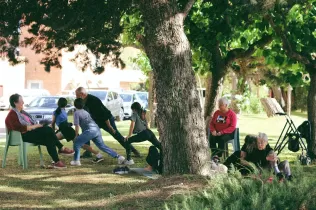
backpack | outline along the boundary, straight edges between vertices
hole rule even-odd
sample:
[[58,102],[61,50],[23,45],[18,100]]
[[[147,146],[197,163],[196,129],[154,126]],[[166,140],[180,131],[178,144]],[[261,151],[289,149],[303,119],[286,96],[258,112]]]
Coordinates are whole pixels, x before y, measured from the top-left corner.
[[299,142],[299,135],[297,134],[288,134],[288,149],[293,152],[295,152],[299,151],[300,147]]
[[162,172],[163,165],[162,162],[162,156],[158,151],[158,150],[155,146],[151,146],[150,145],[148,154],[146,158],[146,162],[153,168],[153,171],[155,171],[159,173],[160,175]]

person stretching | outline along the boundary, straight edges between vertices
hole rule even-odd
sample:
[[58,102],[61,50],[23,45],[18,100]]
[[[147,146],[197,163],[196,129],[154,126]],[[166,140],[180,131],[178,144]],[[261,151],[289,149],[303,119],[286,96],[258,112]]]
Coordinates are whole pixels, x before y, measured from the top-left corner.
[[[74,155],[74,159],[70,164],[74,166],[79,166],[81,165],[80,160],[80,148],[87,142],[91,139],[100,150],[108,154],[112,157],[118,159],[118,164],[123,164],[125,161],[125,157],[121,156],[114,151],[110,148],[105,145],[103,141],[100,129],[98,126],[91,117],[89,113],[83,109],[84,105],[84,103],[82,99],[79,98],[74,101],[74,105],[76,109],[75,113],[74,114],[74,121],[76,136],[77,136],[74,141],[74,149],[75,153]],[[79,125],[82,131],[82,134],[78,135],[79,131]],[[102,157],[100,153],[98,155],[97,153],[97,158]]]
[[[129,135],[125,138],[126,144],[126,146],[127,160],[125,164],[130,165],[134,164],[134,162],[131,158],[131,143],[138,142],[142,142],[147,140],[149,141],[157,148],[161,151],[161,144],[157,139],[154,133],[149,129],[148,128],[147,123],[145,117],[145,113],[141,106],[138,102],[134,102],[131,106],[132,112],[131,122],[129,131]],[[131,134],[137,134],[135,135],[131,136],[133,135]]]

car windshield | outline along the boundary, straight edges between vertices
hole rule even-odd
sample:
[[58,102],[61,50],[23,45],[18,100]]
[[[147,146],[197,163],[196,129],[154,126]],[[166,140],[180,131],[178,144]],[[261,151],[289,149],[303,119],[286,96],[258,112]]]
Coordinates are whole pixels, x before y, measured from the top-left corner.
[[136,93],[141,100],[143,101],[147,101],[148,99],[147,98],[147,94],[145,93]]
[[89,91],[88,93],[95,96],[99,98],[99,99],[104,101],[106,99],[107,93],[106,91]]
[[125,102],[131,102],[132,100],[132,95],[130,94],[120,94],[120,96],[123,100]]
[[35,99],[29,104],[29,107],[40,107],[53,108],[57,108],[57,104],[58,98],[54,97],[39,97]]

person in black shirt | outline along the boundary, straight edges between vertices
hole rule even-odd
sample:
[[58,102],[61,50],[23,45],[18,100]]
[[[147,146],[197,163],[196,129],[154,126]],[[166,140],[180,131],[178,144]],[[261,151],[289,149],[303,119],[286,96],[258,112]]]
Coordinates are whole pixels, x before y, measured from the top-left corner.
[[251,135],[247,135],[245,139],[245,143],[240,151],[238,151],[231,155],[223,164],[230,168],[232,163],[236,168],[240,170],[241,173],[245,175],[254,170],[250,163],[254,164],[256,166],[260,169],[268,168],[269,169],[274,169],[274,171],[279,180],[283,180],[284,175],[280,172],[283,171],[287,179],[290,180],[292,178],[289,164],[287,160],[284,161],[278,164],[278,158],[268,143],[268,136],[264,133],[259,133],[258,136]]
[[[83,99],[85,104],[84,109],[88,112],[89,112],[92,118],[96,123],[99,127],[111,134],[126,150],[126,146],[125,139],[120,133],[117,129],[115,122],[115,120],[111,113],[104,105],[101,100],[97,97],[87,93],[86,89],[82,87],[78,87],[76,91],[76,96],[77,98],[81,98]],[[132,146],[131,145],[131,149],[135,156],[138,157],[140,156],[140,153]],[[83,155],[83,157],[87,157],[90,156],[91,158],[91,153],[89,154],[88,155],[87,150]],[[90,141],[86,143],[89,145]]]

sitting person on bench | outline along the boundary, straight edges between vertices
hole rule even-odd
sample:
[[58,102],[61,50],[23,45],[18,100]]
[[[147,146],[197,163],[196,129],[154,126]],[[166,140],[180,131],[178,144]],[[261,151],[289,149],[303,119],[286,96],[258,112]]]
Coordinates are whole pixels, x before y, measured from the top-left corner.
[[254,170],[250,162],[256,166],[260,169],[273,169],[280,182],[284,177],[281,171],[283,171],[287,179],[290,180],[292,179],[289,163],[287,160],[283,161],[278,164],[278,158],[268,143],[268,136],[264,133],[259,133],[258,136],[251,135],[247,135],[245,139],[245,143],[242,148],[241,151],[237,151],[228,158],[224,163],[229,169],[233,165],[244,175],[248,174]]
[[14,94],[10,96],[9,102],[12,108],[6,117],[5,122],[8,132],[12,131],[12,130],[21,132],[23,142],[26,142],[46,146],[48,152],[54,162],[52,166],[54,168],[66,168],[65,164],[61,160],[60,162],[56,148],[57,146],[59,150],[59,154],[70,155],[74,154],[74,151],[70,149],[64,147],[57,138],[55,133],[53,129],[48,126],[44,126],[41,124],[37,124],[35,120],[28,113],[23,110],[23,106],[24,104],[22,96],[18,94]]
[[210,147],[212,151],[212,158],[214,162],[218,162],[220,157],[222,157],[223,152],[225,149],[225,144],[230,140],[234,139],[234,132],[236,128],[237,121],[237,117],[235,113],[230,109],[228,107],[229,103],[227,99],[225,98],[221,98],[218,103],[219,105],[219,110],[216,111],[213,116],[210,123],[210,130],[209,141]]

